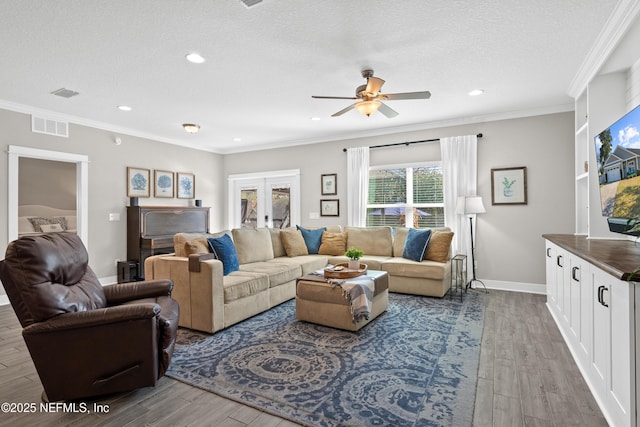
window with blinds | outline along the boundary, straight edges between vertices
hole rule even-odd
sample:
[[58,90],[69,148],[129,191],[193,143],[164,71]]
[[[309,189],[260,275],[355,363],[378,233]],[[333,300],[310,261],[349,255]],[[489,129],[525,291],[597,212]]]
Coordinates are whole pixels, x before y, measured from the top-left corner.
[[367,209],[367,226],[402,226],[418,228],[444,227],[444,206],[441,164],[430,163],[430,164],[396,167],[373,168],[369,170],[369,189]]

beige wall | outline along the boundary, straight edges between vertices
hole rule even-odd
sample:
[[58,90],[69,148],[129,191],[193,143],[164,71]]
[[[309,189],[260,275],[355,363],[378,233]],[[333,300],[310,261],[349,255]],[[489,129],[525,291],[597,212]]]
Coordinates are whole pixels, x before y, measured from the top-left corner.
[[[85,155],[89,157],[89,199],[88,203],[89,219],[88,237],[90,264],[100,279],[116,276],[115,259],[126,260],[126,207],[130,201],[126,195],[126,166],[195,173],[196,198],[203,200],[203,205],[211,207],[211,229],[219,229],[222,225],[223,205],[221,205],[225,183],[222,172],[223,159],[221,155],[185,148],[179,146],[77,125],[70,124],[68,138],[31,133],[31,119],[28,115],[0,109],[0,148],[2,155],[0,162],[0,181],[4,183],[0,187],[0,257],[7,246],[7,190],[8,146],[13,145]],[[186,206],[194,201],[183,199],[158,199],[152,198],[140,199],[140,205],[161,205]],[[109,213],[120,213],[121,221],[109,222]],[[122,145],[116,145],[112,142],[117,135],[122,139]]]
[[[346,224],[347,201],[346,196],[346,155],[343,148],[418,140],[469,134],[484,133],[478,145],[478,192],[483,198],[487,213],[477,216],[476,242],[477,277],[494,281],[545,284],[544,243],[541,237],[542,233],[572,233],[574,228],[574,187],[573,183],[574,145],[574,114],[564,113],[498,121],[373,137],[330,142],[287,148],[226,155],[224,159],[225,174],[231,174],[301,168],[301,222],[306,225]],[[491,206],[491,168],[526,166],[528,182],[528,204],[520,206]],[[439,143],[425,143],[413,145],[371,150],[371,165],[407,163],[419,160],[440,160]],[[338,198],[340,202],[340,217],[311,220],[308,214],[319,211],[320,189],[320,176],[324,173],[338,173]]]
[[43,205],[60,209],[71,210],[76,210],[76,165],[72,163],[28,158],[19,158],[19,205]]

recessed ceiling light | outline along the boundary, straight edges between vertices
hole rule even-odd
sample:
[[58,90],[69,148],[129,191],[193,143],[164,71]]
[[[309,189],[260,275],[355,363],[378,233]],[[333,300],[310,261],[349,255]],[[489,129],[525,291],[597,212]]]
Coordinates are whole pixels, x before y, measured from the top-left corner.
[[232,139],[234,142],[241,142],[242,140],[242,138],[238,137],[236,137]]
[[133,109],[129,106],[125,105],[119,105],[117,108],[122,111],[130,111]]
[[322,119],[319,117],[311,117],[312,122],[313,121],[318,121]]
[[474,89],[467,94],[470,96],[476,96],[480,95],[484,93],[484,90],[480,89]]
[[188,61],[193,63],[200,64],[205,62],[205,58],[200,55],[201,54],[195,53],[190,53],[185,56],[185,57]]

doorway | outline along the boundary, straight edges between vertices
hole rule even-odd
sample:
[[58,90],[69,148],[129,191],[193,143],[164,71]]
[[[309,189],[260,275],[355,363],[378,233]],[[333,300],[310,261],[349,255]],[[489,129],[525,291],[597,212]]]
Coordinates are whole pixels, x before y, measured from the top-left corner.
[[299,170],[291,170],[287,171],[278,171],[253,174],[229,175],[229,228],[286,228],[300,221],[300,213]]
[[19,232],[18,222],[19,218],[20,182],[20,159],[37,159],[71,163],[75,164],[75,208],[77,220],[76,231],[88,250],[88,156],[76,154],[9,145],[8,154],[8,216],[8,240],[12,241],[18,238]]

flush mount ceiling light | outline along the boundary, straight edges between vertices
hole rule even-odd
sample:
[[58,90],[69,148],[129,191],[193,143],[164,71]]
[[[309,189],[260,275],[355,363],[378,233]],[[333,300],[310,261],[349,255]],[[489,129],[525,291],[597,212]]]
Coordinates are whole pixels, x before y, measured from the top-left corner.
[[122,111],[132,111],[132,108],[130,106],[124,105],[121,105],[117,106],[117,108]]
[[480,89],[474,89],[467,94],[470,96],[476,96],[480,95],[484,93],[484,90]]
[[201,54],[195,53],[190,53],[186,55],[185,56],[185,57],[188,61],[196,64],[200,64],[205,62],[205,58],[200,55]]
[[182,124],[182,126],[186,132],[191,133],[189,134],[194,134],[198,132],[200,128],[200,126],[196,124],[186,123],[184,124]]
[[363,101],[356,104],[355,107],[360,113],[364,115],[369,116],[377,111],[381,104],[381,102],[377,100],[370,100],[368,101]]

